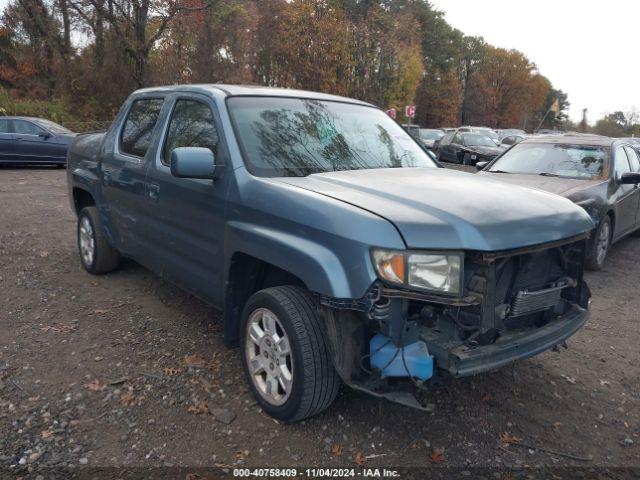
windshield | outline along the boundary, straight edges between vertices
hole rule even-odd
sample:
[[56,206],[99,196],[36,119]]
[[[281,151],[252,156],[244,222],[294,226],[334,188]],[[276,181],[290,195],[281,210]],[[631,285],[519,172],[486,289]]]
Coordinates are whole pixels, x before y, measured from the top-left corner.
[[593,179],[603,177],[610,153],[608,147],[599,146],[577,145],[520,143],[513,147],[504,154],[489,168],[490,172],[501,172],[510,173],[548,175],[575,178]]
[[39,123],[44,127],[54,133],[59,134],[64,134],[73,133],[72,131],[60,125],[49,120],[43,119],[38,119],[38,123]]
[[422,140],[436,140],[440,139],[444,136],[444,132],[436,130],[420,129],[419,134],[419,135]]
[[348,170],[409,167],[437,167],[420,146],[393,120],[380,110],[371,107],[339,102],[277,97],[230,97],[228,101],[229,110],[235,125],[244,154],[247,167],[251,173],[261,176],[304,176],[314,173]]
[[464,145],[469,146],[482,146],[495,147],[496,143],[492,139],[487,136],[483,134],[465,134],[463,138]]

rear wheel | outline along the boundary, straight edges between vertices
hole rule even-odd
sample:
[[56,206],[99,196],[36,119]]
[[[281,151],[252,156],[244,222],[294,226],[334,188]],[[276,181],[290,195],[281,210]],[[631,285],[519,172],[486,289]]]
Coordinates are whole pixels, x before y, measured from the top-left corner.
[[261,290],[250,297],[243,311],[241,328],[242,336],[241,346],[243,366],[250,387],[262,408],[274,418],[287,422],[294,422],[316,415],[332,404],[338,392],[340,381],[332,362],[324,326],[316,311],[315,305],[309,292],[297,286],[284,286]]
[[600,223],[590,244],[590,248],[588,252],[586,261],[587,267],[591,270],[600,270],[603,266],[611,244],[612,226],[610,217],[607,214]]
[[117,268],[120,258],[119,252],[109,244],[108,240],[104,231],[98,211],[95,206],[89,206],[82,209],[78,216],[78,226],[77,231],[79,252],[82,265],[89,273],[96,274],[100,274],[109,272]]

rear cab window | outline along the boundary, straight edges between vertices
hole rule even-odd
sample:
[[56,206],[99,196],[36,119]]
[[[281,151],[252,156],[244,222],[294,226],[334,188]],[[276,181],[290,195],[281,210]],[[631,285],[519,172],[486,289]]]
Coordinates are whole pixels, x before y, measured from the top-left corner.
[[164,102],[164,98],[145,98],[134,101],[129,111],[120,135],[120,151],[125,154],[132,156],[141,158],[145,156],[149,147],[154,129]]

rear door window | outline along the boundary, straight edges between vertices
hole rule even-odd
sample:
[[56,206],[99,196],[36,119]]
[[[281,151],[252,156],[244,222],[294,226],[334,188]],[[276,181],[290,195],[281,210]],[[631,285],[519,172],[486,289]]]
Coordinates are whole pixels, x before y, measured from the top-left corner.
[[164,146],[162,158],[162,163],[166,165],[170,165],[171,152],[176,148],[181,147],[201,147],[210,149],[216,156],[219,137],[215,126],[212,112],[209,106],[199,101],[179,99],[176,103],[170,121]]
[[10,133],[9,119],[0,119],[0,134],[5,134]]
[[122,153],[128,154],[137,157],[144,157],[149,147],[153,131],[160,113],[164,100],[157,98],[151,99],[142,99],[134,101],[129,111],[121,134],[120,149]]

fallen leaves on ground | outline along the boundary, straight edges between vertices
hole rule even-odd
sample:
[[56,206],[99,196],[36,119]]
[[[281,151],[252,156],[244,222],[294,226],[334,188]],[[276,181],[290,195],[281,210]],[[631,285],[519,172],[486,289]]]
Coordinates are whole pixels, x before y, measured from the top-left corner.
[[490,393],[486,393],[482,398],[482,402],[485,403],[490,403],[493,399],[492,395]]
[[243,450],[245,451],[240,450],[235,453],[236,460],[243,460],[247,458],[249,454],[249,450]]
[[569,384],[576,384],[576,379],[567,375],[562,374],[561,377],[565,379]]
[[169,376],[173,376],[179,374],[181,371],[181,369],[172,367],[166,367],[168,368],[164,368],[164,373]]
[[127,392],[127,393],[122,394],[119,399],[119,403],[124,406],[130,406],[135,404],[136,400],[134,396],[131,392]]
[[206,362],[207,362],[205,357],[199,354],[195,354],[193,355],[187,355],[183,357],[182,362],[184,365],[189,366],[204,366]]
[[209,412],[209,407],[207,403],[208,402],[203,401],[188,407],[187,411],[190,413],[197,415],[200,414],[208,414]]
[[103,315],[108,313],[110,311],[107,309],[96,309],[95,311],[94,309],[94,314],[99,315]]
[[522,440],[520,438],[515,436],[508,432],[503,432],[499,434],[499,435],[501,442],[505,444],[511,444],[518,443]]
[[54,433],[50,430],[45,430],[41,432],[41,435],[43,439],[46,439],[52,436],[53,434]]
[[90,391],[96,392],[101,391],[105,388],[106,388],[106,385],[102,384],[98,379],[95,379],[90,382],[84,385],[84,389],[85,388]]
[[434,448],[430,456],[431,461],[434,463],[438,464],[443,462],[444,460],[443,450],[439,448]]
[[332,455],[337,456],[341,455],[342,451],[342,446],[338,444],[334,444],[331,448],[331,451]]
[[362,466],[366,465],[367,461],[366,457],[360,452],[358,451],[356,454],[355,458],[355,462],[358,466]]

